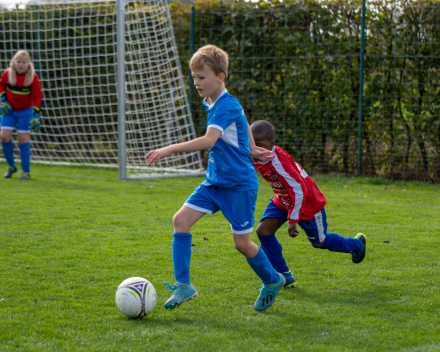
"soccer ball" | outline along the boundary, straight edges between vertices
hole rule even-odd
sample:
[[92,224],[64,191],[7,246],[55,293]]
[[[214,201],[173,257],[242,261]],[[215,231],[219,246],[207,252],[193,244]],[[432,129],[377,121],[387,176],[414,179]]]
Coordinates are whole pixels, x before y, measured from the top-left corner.
[[134,277],[124,280],[118,287],[115,298],[118,309],[126,316],[132,318],[141,318],[153,311],[156,304],[156,299],[157,297],[155,287],[147,280],[140,277]]

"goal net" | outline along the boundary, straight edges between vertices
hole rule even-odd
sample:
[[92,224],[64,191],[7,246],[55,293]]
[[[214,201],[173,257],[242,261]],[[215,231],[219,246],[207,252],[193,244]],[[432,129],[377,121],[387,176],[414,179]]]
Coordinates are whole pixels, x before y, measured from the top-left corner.
[[[166,0],[121,1],[83,0],[23,0],[23,4],[14,6],[0,5],[0,70],[6,69],[17,50],[29,50],[43,89],[42,124],[40,132],[31,134],[32,162],[59,164],[124,167],[129,178],[186,175],[196,175],[204,173],[199,152],[183,153],[163,159],[157,166],[146,167],[144,158],[146,151],[193,139],[195,135],[169,13]],[[125,89],[118,93],[118,45],[125,45]],[[125,143],[118,143],[118,99],[125,99],[125,116]],[[117,43],[117,13],[122,7],[125,24],[125,43]],[[125,165],[119,165],[121,152],[126,160]]]

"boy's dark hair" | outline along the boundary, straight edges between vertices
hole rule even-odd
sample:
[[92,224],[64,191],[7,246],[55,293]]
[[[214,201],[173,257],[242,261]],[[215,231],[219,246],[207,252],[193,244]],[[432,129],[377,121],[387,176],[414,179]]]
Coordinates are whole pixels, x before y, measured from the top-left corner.
[[253,136],[254,135],[261,136],[271,142],[275,140],[275,130],[273,126],[270,122],[263,120],[259,120],[254,122],[250,125]]

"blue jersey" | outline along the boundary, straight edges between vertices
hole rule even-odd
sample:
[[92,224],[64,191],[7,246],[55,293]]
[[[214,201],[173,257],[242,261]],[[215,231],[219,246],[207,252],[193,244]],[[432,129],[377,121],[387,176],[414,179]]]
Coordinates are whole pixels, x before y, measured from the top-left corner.
[[207,105],[204,99],[202,104],[207,112],[207,128],[214,128],[220,130],[222,133],[220,137],[209,151],[208,164],[207,171],[203,185],[208,186],[214,185],[219,187],[243,191],[258,189],[258,182],[256,172],[253,166],[249,151],[249,146],[248,123],[241,105],[238,100],[225,89],[213,104]]

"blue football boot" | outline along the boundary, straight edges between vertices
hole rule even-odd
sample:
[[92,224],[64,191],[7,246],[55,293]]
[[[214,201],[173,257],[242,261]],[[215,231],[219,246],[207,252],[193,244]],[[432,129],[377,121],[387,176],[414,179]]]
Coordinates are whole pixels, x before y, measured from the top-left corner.
[[357,251],[352,253],[352,259],[353,263],[360,263],[365,258],[366,252],[366,236],[362,233],[358,233],[354,238],[359,241],[360,245],[360,249]]
[[4,174],[4,178],[10,178],[13,174],[13,173],[17,172],[17,168],[14,164],[14,166],[8,166],[6,173]]
[[178,282],[174,285],[171,285],[166,282],[163,282],[167,290],[174,291],[172,295],[166,302],[164,306],[166,310],[171,310],[178,307],[183,303],[191,300],[198,296],[198,293],[195,287],[191,284],[182,283]]
[[287,272],[283,272],[282,275],[285,277],[286,281],[284,285],[284,288],[292,288],[296,287],[298,283],[297,282],[293,276],[291,272],[291,271]]
[[259,295],[254,305],[255,310],[262,311],[272,306],[278,293],[284,285],[286,281],[285,277],[282,274],[278,273],[279,277],[279,282],[272,284],[263,284],[263,287],[259,291]]
[[19,179],[20,180],[29,180],[30,178],[30,174],[25,172],[22,172],[22,174]]

